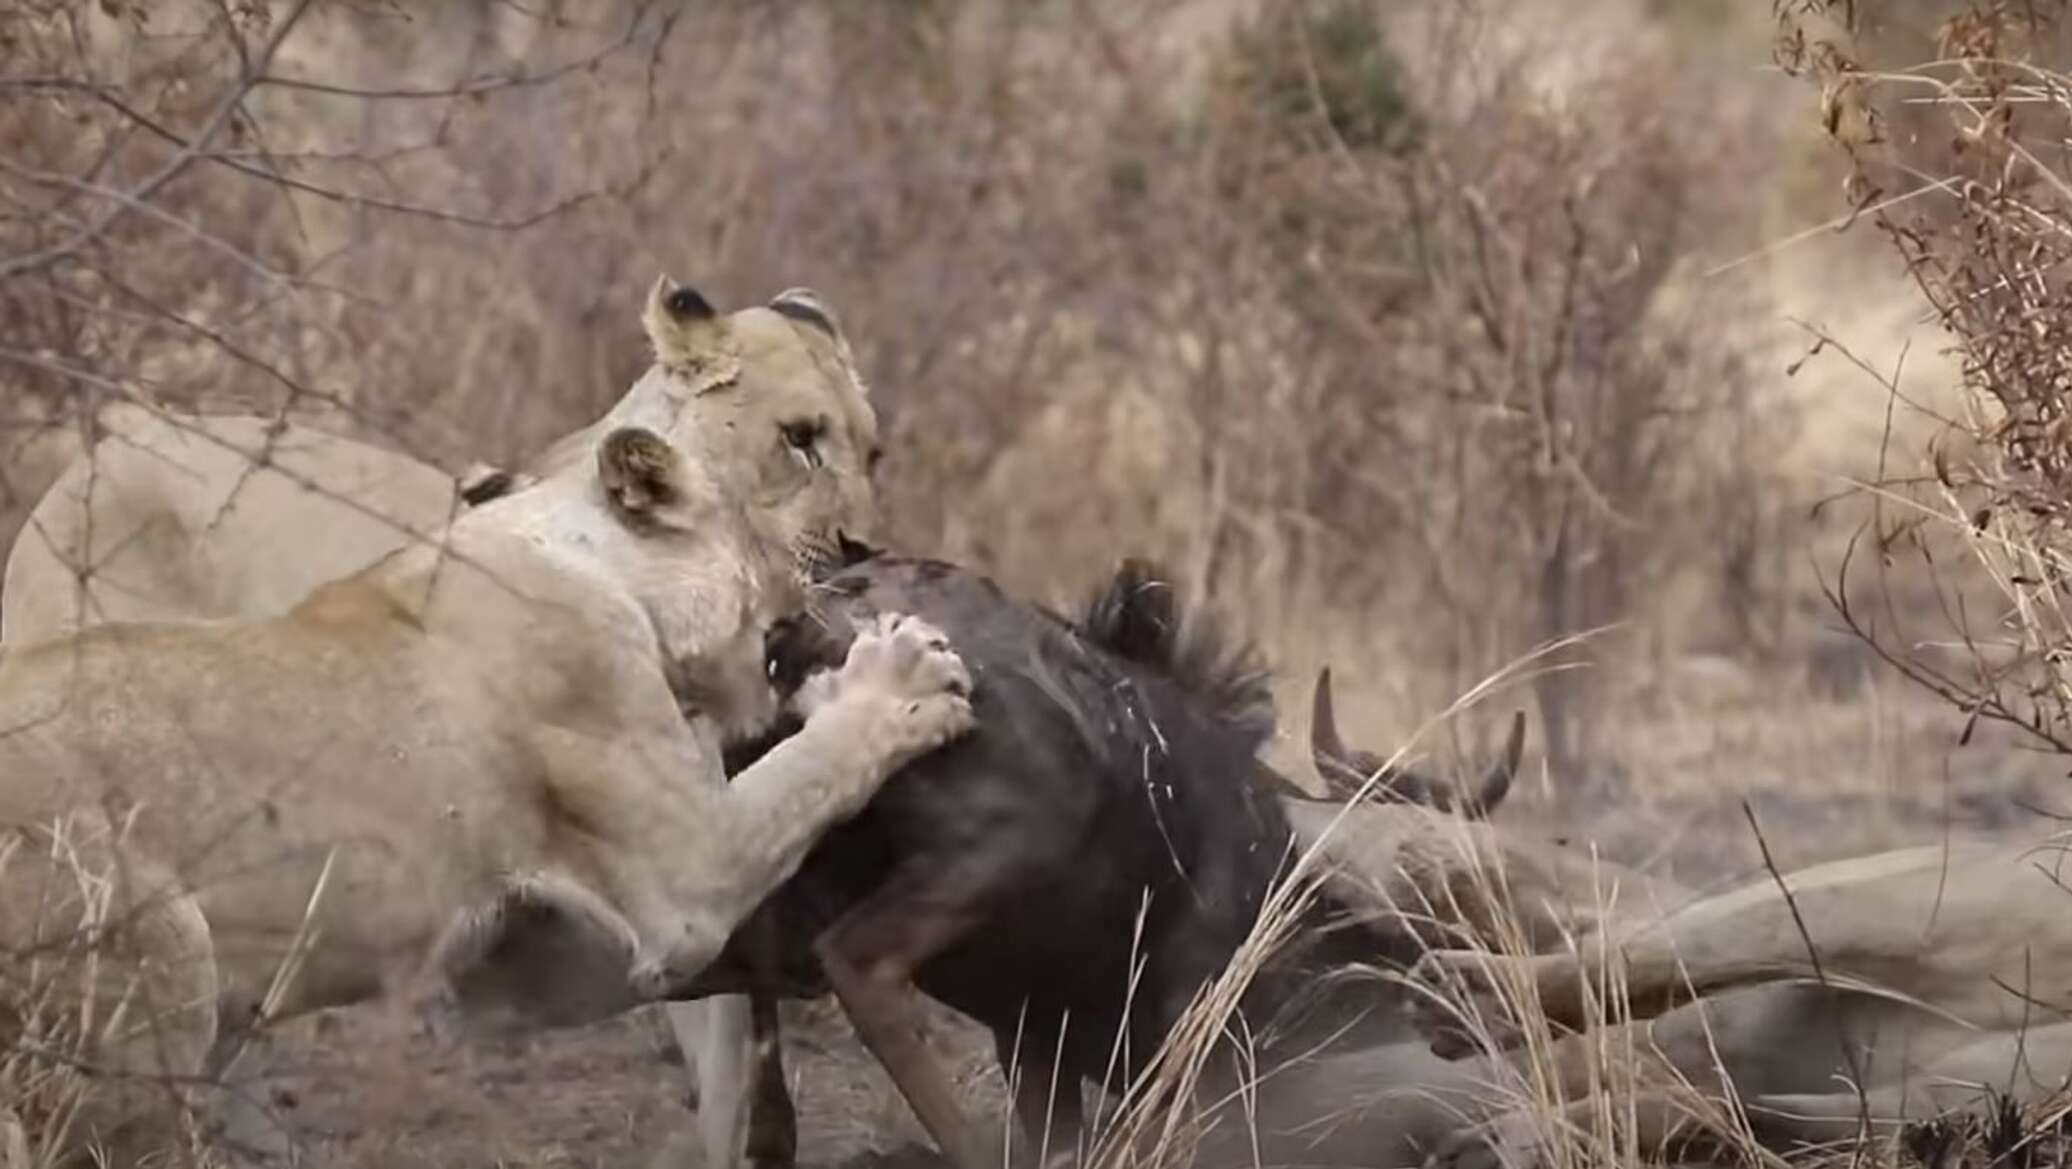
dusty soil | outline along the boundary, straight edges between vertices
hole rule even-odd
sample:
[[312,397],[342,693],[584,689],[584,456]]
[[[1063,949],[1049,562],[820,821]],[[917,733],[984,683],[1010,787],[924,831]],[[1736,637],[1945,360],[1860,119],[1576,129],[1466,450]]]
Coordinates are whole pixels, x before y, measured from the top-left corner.
[[[466,1043],[367,1008],[332,1011],[283,1030],[271,1060],[283,1119],[308,1141],[323,1164],[408,1169],[575,1169],[641,1167],[691,1169],[701,1163],[689,1126],[688,1076],[660,1010],[643,1010],[595,1027],[492,1043]],[[830,1000],[784,1005],[786,1064],[799,1114],[801,1164],[853,1168],[932,1164],[923,1132]],[[999,1108],[1003,1097],[988,1035],[960,1017],[930,1002],[924,1011],[930,1040],[946,1055],[973,1107]]]

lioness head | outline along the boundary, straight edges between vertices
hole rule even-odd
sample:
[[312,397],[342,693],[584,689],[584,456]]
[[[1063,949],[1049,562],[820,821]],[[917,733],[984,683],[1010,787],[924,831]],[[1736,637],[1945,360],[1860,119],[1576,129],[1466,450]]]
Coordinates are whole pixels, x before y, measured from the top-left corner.
[[[682,664],[695,667],[675,679],[680,696],[732,723],[752,724],[766,703],[744,692],[749,680],[762,692],[761,638],[770,621],[803,607],[809,569],[840,557],[845,539],[867,539],[877,524],[870,472],[878,453],[877,423],[835,313],[812,291],[793,288],[764,305],[722,315],[696,290],[662,276],[650,290],[641,316],[655,362],[603,419],[561,440],[516,474],[472,471],[463,488],[471,503],[487,503],[536,482],[595,469],[597,486],[615,514],[639,531],[696,533],[705,545],[698,558],[704,585],[683,576],[638,584],[671,652],[694,648]],[[747,586],[735,594],[746,609],[718,600],[713,572]]]
[[867,540],[878,521],[869,473],[878,453],[877,420],[836,316],[816,294],[803,288],[786,291],[765,305],[719,314],[698,291],[663,275],[651,288],[642,317],[655,362],[604,420],[552,446],[528,471],[543,477],[585,459],[616,428],[638,425],[662,435],[728,499],[744,506],[761,542],[785,549],[801,567],[838,554],[841,535]]

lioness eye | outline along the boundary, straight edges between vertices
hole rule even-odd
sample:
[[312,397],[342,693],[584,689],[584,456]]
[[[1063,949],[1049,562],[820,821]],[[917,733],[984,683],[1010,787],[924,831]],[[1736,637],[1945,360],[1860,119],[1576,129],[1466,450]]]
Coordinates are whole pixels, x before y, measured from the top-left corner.
[[824,426],[818,420],[802,420],[781,424],[780,429],[785,442],[792,452],[809,470],[821,467],[823,460],[816,444],[824,432]]
[[782,424],[780,428],[786,443],[795,449],[808,450],[815,444],[821,433],[821,428],[817,422],[809,421],[795,421]]

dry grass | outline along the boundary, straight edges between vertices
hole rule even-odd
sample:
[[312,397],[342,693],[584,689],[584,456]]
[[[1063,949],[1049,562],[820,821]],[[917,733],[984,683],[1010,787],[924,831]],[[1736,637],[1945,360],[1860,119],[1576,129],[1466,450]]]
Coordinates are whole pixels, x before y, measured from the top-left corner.
[[0,843],[0,885],[11,947],[0,962],[0,1163],[15,1169],[50,1169],[73,1164],[72,1150],[81,1145],[141,1164],[177,1166],[199,1164],[206,1155],[188,1080],[174,1071],[199,1054],[191,1043],[196,1012],[213,1012],[212,991],[198,984],[191,965],[180,962],[179,937],[166,934],[168,913],[154,901],[163,891],[143,889],[121,861],[120,837],[102,818],[70,817],[42,829],[10,831]]

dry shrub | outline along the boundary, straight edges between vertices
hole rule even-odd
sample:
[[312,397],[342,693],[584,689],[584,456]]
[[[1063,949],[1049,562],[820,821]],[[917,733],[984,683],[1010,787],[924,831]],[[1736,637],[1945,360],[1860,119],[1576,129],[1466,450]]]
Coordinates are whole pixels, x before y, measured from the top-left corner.
[[[1671,601],[1696,582],[1699,614],[1715,638],[1748,641],[1777,572],[1770,467],[1790,413],[1733,348],[1731,323],[1753,307],[1732,289],[1688,280],[1699,225],[1731,221],[1710,206],[1761,137],[1712,113],[1707,136],[1689,132],[1715,100],[1698,78],[1670,78],[1667,63],[1638,48],[1573,81],[1559,101],[1519,88],[1501,73],[1482,89],[1456,93],[1444,124],[1431,127],[1428,147],[1376,175],[1385,201],[1411,249],[1415,309],[1372,317],[1377,339],[1392,356],[1383,452],[1356,426],[1339,429],[1366,449],[1340,453],[1346,474],[1333,493],[1355,503],[1337,518],[1338,531],[1355,531],[1359,513],[1384,515],[1417,545],[1397,561],[1419,587],[1391,602],[1427,616],[1430,642],[1415,647],[1414,660],[1442,664],[1453,693],[1524,647],[1627,621],[1651,637],[1689,638]],[[1601,698],[1584,673],[1543,674],[1539,697],[1548,757],[1565,774],[1586,769]]]
[[[1880,505],[1866,540],[1881,565],[1901,556],[1920,563],[1936,592],[1939,629],[1910,628],[1895,618],[1906,606],[1842,606],[1853,627],[1909,676],[1976,718],[2009,723],[2057,752],[2072,748],[2072,627],[2065,608],[2067,556],[2072,554],[2071,366],[2072,292],[2064,271],[2072,255],[2072,179],[2063,146],[2072,127],[2072,80],[2058,69],[2069,60],[2062,0],[2014,3],[1989,1],[1943,4],[1934,63],[1888,71],[1859,59],[1880,47],[1858,36],[1849,5],[1797,0],[1778,4],[1781,60],[1822,83],[1823,114],[1853,165],[1852,195],[1898,251],[1934,316],[1962,356],[1965,408],[1936,434],[1920,472],[1904,466],[1869,488]],[[1980,569],[1988,589],[1973,586]]]

